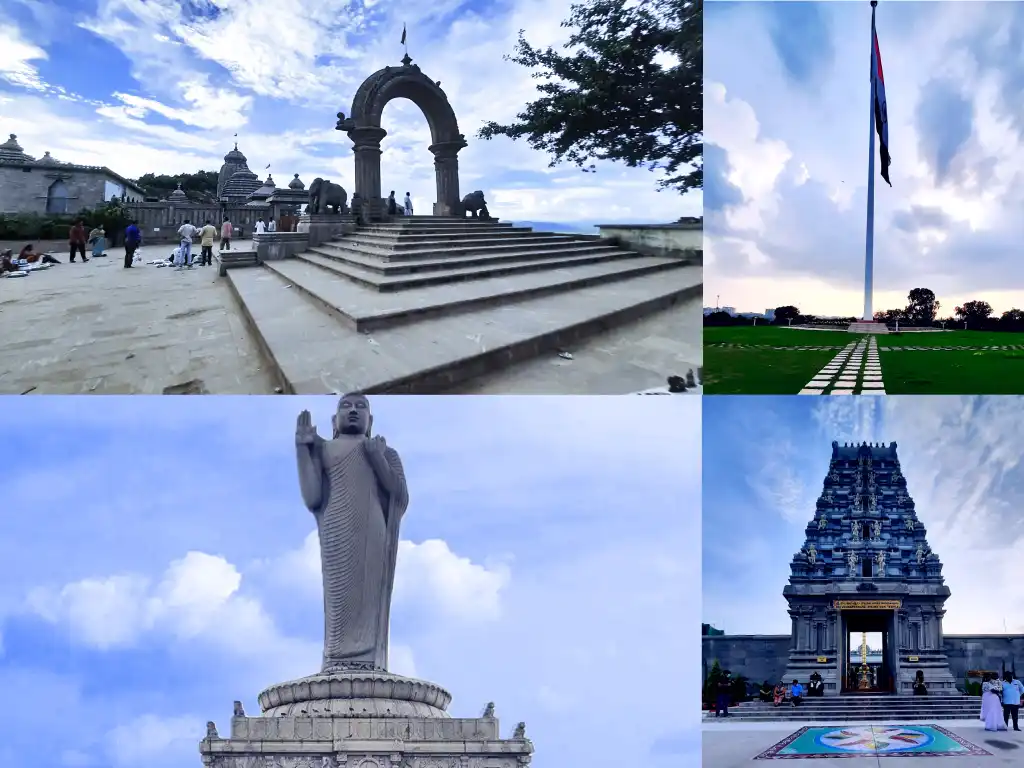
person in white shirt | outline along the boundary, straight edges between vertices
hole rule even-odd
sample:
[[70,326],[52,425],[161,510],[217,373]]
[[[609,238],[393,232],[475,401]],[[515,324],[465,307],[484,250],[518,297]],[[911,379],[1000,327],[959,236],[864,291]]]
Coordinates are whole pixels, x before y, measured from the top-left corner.
[[267,228],[267,232],[276,232],[277,230],[275,219],[271,218],[268,223]]
[[261,219],[255,223],[255,234],[258,235],[264,234],[266,230],[266,223]]
[[179,238],[182,257],[182,265],[178,266],[179,271],[185,264],[189,269],[193,269],[192,258],[192,239],[198,231],[196,227],[192,225],[187,218],[178,231]]
[[409,192],[407,192],[404,199],[404,213],[407,217],[413,215],[413,210],[411,197]]

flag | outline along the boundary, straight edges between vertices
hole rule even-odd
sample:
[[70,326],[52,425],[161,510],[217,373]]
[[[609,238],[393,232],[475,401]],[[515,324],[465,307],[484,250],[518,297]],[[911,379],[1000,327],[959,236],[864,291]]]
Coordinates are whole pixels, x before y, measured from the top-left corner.
[[269,163],[266,167],[266,169],[269,169],[270,168],[270,164]]
[[406,44],[406,26],[407,25],[403,24],[403,30],[401,38],[401,44],[404,45]]
[[883,71],[878,42],[873,19],[872,24],[873,48],[872,77],[872,84],[874,107],[874,118],[876,131],[879,140],[880,162],[880,170],[882,178],[892,187],[889,175],[890,158],[888,140],[887,109]]

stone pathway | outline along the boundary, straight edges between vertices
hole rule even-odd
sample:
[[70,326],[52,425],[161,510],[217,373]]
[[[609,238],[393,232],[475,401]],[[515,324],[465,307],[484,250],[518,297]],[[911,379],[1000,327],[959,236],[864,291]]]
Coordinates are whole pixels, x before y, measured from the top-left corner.
[[873,395],[885,395],[877,344],[875,336],[848,343],[798,394],[804,395],[852,395],[856,394]]
[[[1016,345],[962,346],[883,346],[882,350],[887,352],[894,351],[1015,351],[1024,350],[1024,344]],[[725,342],[712,342],[705,345],[707,347],[712,347],[736,349],[791,351],[822,351],[844,349],[844,347],[836,346],[810,346],[806,345],[792,346],[738,344]]]

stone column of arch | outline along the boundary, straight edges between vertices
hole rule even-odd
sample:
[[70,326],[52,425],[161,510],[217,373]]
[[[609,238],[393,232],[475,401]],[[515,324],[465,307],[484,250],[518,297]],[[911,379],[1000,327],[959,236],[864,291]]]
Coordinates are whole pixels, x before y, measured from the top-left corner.
[[464,215],[461,205],[458,168],[458,152],[467,145],[464,139],[460,139],[432,144],[428,147],[434,157],[437,199],[434,214],[439,215],[459,216]]
[[381,142],[387,134],[387,130],[377,127],[368,126],[353,128],[346,133],[353,143],[353,148],[355,171],[355,192],[370,203],[373,213],[377,213],[381,197]]

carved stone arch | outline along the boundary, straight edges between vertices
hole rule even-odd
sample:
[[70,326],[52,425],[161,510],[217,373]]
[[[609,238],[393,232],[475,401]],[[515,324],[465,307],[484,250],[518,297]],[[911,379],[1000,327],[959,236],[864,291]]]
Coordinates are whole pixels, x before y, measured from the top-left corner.
[[386,67],[370,75],[356,91],[349,118],[339,112],[336,129],[345,131],[352,141],[355,161],[355,191],[365,200],[369,200],[375,213],[382,197],[380,170],[381,142],[388,132],[380,126],[384,106],[395,98],[406,98],[418,106],[426,119],[431,133],[431,143],[428,148],[435,157],[437,199],[434,209],[435,215],[458,215],[461,210],[458,173],[458,152],[467,145],[464,135],[460,133],[454,111],[441,87],[429,78],[406,56],[401,67]]

